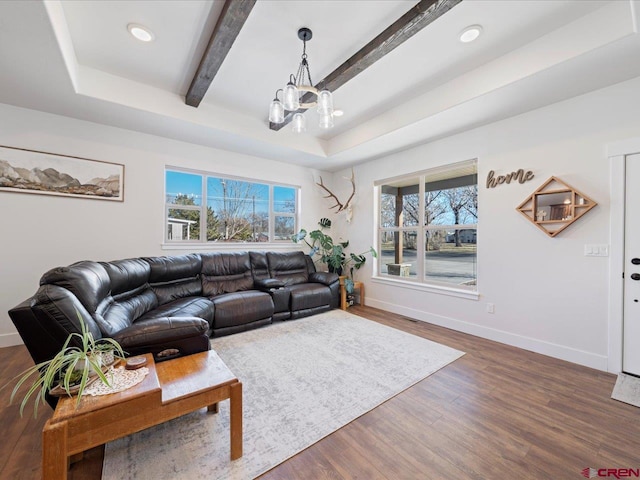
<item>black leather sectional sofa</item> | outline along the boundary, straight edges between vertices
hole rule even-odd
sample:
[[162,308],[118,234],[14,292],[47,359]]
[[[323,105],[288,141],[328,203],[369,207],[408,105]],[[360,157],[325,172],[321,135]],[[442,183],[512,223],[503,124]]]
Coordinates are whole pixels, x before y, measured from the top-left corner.
[[36,364],[52,358],[62,347],[69,334],[80,331],[79,313],[95,338],[110,337],[116,339],[128,354],[153,353],[157,361],[210,349],[209,337],[231,334],[268,324],[275,320],[295,319],[326,311],[339,306],[339,280],[336,274],[316,271],[312,260],[302,252],[251,252],[213,253],[130,259],[107,262],[80,261],[69,266],[52,269],[43,275],[37,293],[8,312]]

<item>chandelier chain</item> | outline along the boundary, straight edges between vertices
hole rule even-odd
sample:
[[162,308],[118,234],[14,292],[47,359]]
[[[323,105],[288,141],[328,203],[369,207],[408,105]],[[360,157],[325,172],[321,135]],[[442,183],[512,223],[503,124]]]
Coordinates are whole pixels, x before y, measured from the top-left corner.
[[313,86],[313,84],[310,73],[309,65],[307,60],[306,45],[306,39],[303,39],[303,52],[301,56],[301,61],[299,65],[297,73],[295,77],[297,85],[305,85],[305,72],[308,82],[308,86]]

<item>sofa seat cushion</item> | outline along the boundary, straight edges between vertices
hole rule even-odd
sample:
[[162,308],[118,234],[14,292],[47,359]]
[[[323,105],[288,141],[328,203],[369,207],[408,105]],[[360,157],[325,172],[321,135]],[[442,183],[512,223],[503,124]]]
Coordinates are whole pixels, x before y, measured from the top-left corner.
[[140,319],[130,326],[116,333],[113,338],[118,341],[124,350],[143,346],[148,347],[156,345],[166,345],[170,346],[173,342],[183,339],[202,336],[208,331],[209,325],[205,320],[195,317],[155,317],[157,318]]
[[204,319],[210,325],[212,325],[214,314],[214,305],[209,299],[201,297],[185,297],[160,306],[148,312],[137,320],[135,323],[155,318],[172,317],[196,317]]
[[133,291],[122,293],[114,297],[109,297],[102,302],[98,307],[95,313],[94,318],[99,326],[104,336],[113,336],[115,332],[128,327],[137,319],[158,306],[157,298],[148,286],[142,286]]
[[316,307],[323,306],[331,304],[331,291],[327,286],[317,283],[306,283],[287,286],[291,293],[291,311],[294,312],[300,310],[312,309]]
[[215,307],[215,315],[213,327],[215,329],[245,324],[272,317],[274,312],[274,305],[270,295],[264,292],[251,290],[224,294],[211,298]]

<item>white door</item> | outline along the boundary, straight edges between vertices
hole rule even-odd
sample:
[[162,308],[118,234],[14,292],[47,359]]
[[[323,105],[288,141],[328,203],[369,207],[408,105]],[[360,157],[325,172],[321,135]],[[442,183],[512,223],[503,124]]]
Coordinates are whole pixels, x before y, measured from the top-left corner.
[[625,233],[624,284],[623,365],[623,371],[640,376],[640,154],[626,156],[625,167]]

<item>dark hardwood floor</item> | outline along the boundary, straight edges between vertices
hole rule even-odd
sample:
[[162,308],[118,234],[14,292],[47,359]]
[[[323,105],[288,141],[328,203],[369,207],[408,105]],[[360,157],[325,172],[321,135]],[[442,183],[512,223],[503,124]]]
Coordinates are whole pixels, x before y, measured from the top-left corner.
[[[640,468],[640,409],[610,399],[616,376],[569,363],[368,307],[355,307],[349,311],[367,318],[464,351],[466,355],[260,477],[264,480],[291,479],[544,479],[579,479],[583,468]],[[2,438],[0,445],[0,479],[40,479],[41,433],[44,422],[52,414],[48,406],[43,407],[35,420],[31,417],[19,418],[17,406],[7,406],[10,391],[0,390]],[[32,363],[24,346],[0,349],[0,385]],[[101,446],[86,453],[84,459],[69,470],[69,479],[100,479],[103,450]]]

